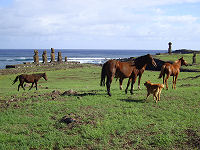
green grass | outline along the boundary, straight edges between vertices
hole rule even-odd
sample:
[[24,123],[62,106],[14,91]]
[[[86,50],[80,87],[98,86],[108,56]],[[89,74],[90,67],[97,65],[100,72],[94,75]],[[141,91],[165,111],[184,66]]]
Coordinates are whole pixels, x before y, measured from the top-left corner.
[[[135,85],[134,95],[125,94],[124,90],[119,91],[119,83],[114,80],[111,87],[112,98],[106,95],[106,88],[99,86],[101,67],[87,65],[81,68],[51,71],[47,71],[48,81],[40,79],[38,90],[33,89],[29,91],[27,86],[24,92],[21,88],[19,93],[17,90],[17,84],[11,85],[16,75],[8,75],[0,76],[0,149],[4,150],[11,149],[105,149],[195,149],[199,149],[198,144],[200,137],[200,82],[200,78],[191,78],[199,75],[199,73],[191,73],[181,72],[178,78],[176,91],[171,89],[172,83],[171,77],[168,82],[170,89],[162,91],[161,100],[156,104],[151,95],[146,102],[146,90],[143,84],[146,80],[150,80],[155,83],[162,83],[161,79],[158,79],[159,72],[149,71],[145,71],[142,78],[141,85],[142,90],[138,90]],[[78,92],[81,95],[71,96],[61,96],[57,94],[53,94],[52,91],[56,90],[62,93],[71,89]],[[60,122],[61,117],[69,114],[78,121],[68,125]],[[127,80],[124,80],[123,87],[125,88]],[[94,93],[90,95],[87,93]]]

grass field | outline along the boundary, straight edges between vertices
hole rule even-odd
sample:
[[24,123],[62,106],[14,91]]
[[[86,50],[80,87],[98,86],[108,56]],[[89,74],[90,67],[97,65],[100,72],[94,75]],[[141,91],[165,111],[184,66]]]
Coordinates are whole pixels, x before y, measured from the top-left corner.
[[[19,93],[17,90],[17,84],[11,85],[17,74],[0,76],[0,150],[17,149],[200,149],[200,78],[198,73],[181,72],[178,78],[176,91],[171,89],[172,83],[172,78],[168,79],[169,90],[163,90],[161,96],[161,100],[156,104],[151,95],[146,102],[146,90],[143,84],[146,80],[150,80],[154,83],[161,83],[162,79],[158,79],[159,72],[151,71],[145,71],[141,81],[141,90],[137,90],[136,83],[133,96],[129,93],[126,95],[124,91],[119,91],[119,83],[114,80],[111,87],[112,98],[106,95],[106,88],[99,86],[101,67],[92,65],[86,65],[80,68],[72,68],[53,71],[47,71],[48,81],[40,79],[38,90],[33,89],[29,91],[27,86],[24,92],[21,88]],[[61,118],[66,115],[76,119],[76,122],[68,124],[60,122]],[[78,93],[74,95],[63,95],[61,94],[71,89]],[[125,88],[127,80],[124,80],[123,87]]]

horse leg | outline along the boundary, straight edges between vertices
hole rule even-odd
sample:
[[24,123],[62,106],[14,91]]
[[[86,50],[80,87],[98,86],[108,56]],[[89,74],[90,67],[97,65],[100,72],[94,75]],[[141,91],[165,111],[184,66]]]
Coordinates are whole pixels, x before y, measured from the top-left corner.
[[155,97],[156,100],[156,104],[157,102],[157,96],[155,92],[153,95],[153,101]]
[[24,90],[25,90],[24,85],[23,87],[24,82],[23,80],[20,84],[23,89]]
[[160,88],[158,95],[158,101],[160,101],[161,90]]
[[111,73],[113,74],[111,76],[107,76],[106,87],[107,85],[107,92],[109,96],[111,96],[110,89],[111,84],[114,77],[115,73]]
[[130,93],[133,94],[133,86],[136,81],[137,77],[136,75],[133,80],[132,78],[131,88]]
[[127,94],[128,86],[129,88],[131,78],[129,78],[126,89],[125,90],[126,95]]
[[174,89],[176,89],[176,83],[178,76],[177,74],[175,77],[175,80]]
[[29,90],[31,90],[34,84],[34,82],[33,82]]
[[110,83],[111,85],[110,80],[107,76],[106,86],[107,88],[107,93],[110,97],[111,96],[110,89]]
[[37,81],[35,81],[36,89],[37,91]]
[[173,76],[173,80],[172,89],[174,89],[175,79],[174,74]]
[[148,96],[149,98],[150,93],[148,91],[146,99],[147,101]]
[[23,83],[22,86],[23,90],[25,90]]
[[121,77],[119,80],[120,86],[120,90],[124,89],[122,87],[123,79]]
[[169,73],[165,79],[166,88],[168,91],[168,85],[167,81],[170,76]]
[[21,85],[19,83],[18,88],[18,92]]
[[163,84],[165,85],[166,84],[165,81],[165,72],[163,75]]
[[140,82],[141,80],[142,74],[139,74],[138,85],[138,89],[141,90],[140,86]]

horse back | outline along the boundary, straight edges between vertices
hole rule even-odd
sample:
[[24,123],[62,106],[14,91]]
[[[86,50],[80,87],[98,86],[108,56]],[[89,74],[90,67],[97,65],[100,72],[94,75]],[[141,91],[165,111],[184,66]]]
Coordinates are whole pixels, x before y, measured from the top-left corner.
[[104,67],[104,68],[107,73],[108,74],[112,74],[116,72],[116,69],[118,65],[118,61],[116,60],[110,60],[106,62],[103,67]]
[[179,65],[168,63],[163,64],[165,65],[165,72],[168,74],[173,75],[177,75],[180,71],[179,67],[177,66]]
[[24,81],[28,83],[34,83],[32,82],[37,81],[42,77],[36,74],[29,74],[31,75],[25,74],[21,74],[19,77],[20,82],[21,81]]
[[119,65],[117,69],[117,72],[121,74],[119,75],[125,78],[128,78],[131,74],[133,72],[135,65],[134,67],[133,62],[119,62]]

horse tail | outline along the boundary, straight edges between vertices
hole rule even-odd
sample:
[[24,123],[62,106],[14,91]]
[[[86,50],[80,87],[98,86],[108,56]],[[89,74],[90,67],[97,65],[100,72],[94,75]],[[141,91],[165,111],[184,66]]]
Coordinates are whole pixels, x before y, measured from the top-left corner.
[[164,75],[165,71],[164,73],[165,69],[165,65],[164,64],[161,68],[161,70],[160,74],[158,78],[160,78]]
[[100,86],[105,86],[105,82],[106,72],[106,64],[108,63],[103,64],[103,65],[101,73],[101,77]]
[[18,75],[13,82],[13,84],[12,85],[16,83],[18,81],[19,77],[19,75]]

